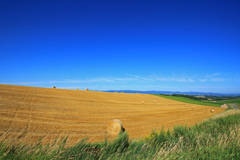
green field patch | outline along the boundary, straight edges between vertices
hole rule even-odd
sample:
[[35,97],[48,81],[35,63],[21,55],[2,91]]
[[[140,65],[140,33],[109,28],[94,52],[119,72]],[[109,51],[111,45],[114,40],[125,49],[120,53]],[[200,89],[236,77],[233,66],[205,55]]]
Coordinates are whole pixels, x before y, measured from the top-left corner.
[[180,97],[167,95],[159,95],[153,94],[160,97],[169,99],[182,102],[194,104],[203,105],[207,106],[220,107],[220,105],[224,104],[225,103],[217,102],[209,102],[198,100],[196,100],[184,97]]
[[216,101],[216,103],[223,104],[232,103],[236,103],[240,104],[240,99],[232,99],[230,100],[226,100]]

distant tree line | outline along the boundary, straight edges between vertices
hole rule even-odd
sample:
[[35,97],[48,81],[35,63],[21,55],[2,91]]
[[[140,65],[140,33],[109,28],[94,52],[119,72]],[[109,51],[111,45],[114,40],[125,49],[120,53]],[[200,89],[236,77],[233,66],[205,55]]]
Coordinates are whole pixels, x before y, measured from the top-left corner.
[[169,96],[184,97],[196,100],[212,100],[217,101],[224,100],[239,99],[240,99],[240,96],[218,96],[208,95],[204,95],[204,97],[198,96],[199,97],[191,95],[177,94],[164,94],[162,95]]
[[207,97],[209,99],[216,100],[214,101],[227,100],[236,99],[240,99],[240,96],[218,96],[206,95],[208,96],[204,96]]

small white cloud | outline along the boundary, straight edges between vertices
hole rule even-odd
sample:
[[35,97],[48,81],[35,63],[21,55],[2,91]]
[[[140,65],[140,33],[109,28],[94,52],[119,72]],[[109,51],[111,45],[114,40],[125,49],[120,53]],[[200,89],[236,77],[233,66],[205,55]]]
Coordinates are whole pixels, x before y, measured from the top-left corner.
[[158,81],[168,81],[168,79],[166,78],[154,78]]
[[169,80],[177,82],[194,82],[194,80],[189,78],[169,78]]
[[196,81],[192,79],[188,79],[189,82],[194,82]]
[[222,74],[219,72],[217,73],[213,73],[212,75],[214,76],[218,76]]
[[158,81],[169,82],[194,82],[196,81],[190,78],[154,78]]
[[214,73],[211,75],[215,76],[220,75],[222,74],[219,72],[218,73]]
[[207,79],[199,79],[200,82],[207,82]]
[[226,80],[223,78],[211,78],[210,81],[215,82],[222,82]]
[[135,78],[111,78],[112,80],[119,81],[133,81],[138,79]]
[[27,85],[36,84],[47,83],[45,82],[17,82],[15,83],[0,83],[3,84],[9,84],[12,85],[10,84],[15,85]]

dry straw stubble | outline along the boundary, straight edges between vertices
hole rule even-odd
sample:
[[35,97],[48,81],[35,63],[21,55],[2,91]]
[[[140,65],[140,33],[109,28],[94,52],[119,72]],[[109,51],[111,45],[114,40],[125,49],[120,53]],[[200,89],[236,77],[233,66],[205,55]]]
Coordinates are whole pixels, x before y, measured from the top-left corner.
[[[174,101],[152,95],[142,94],[118,94],[103,92],[79,90],[77,93],[75,90],[31,87],[8,85],[0,85],[0,135],[7,132],[10,135],[7,137],[19,137],[15,140],[21,141],[28,136],[27,143],[36,143],[41,137],[48,141],[62,135],[69,135],[68,144],[74,144],[81,138],[89,137],[89,141],[96,142],[105,139],[107,132],[107,125],[110,120],[118,119],[124,122],[124,127],[128,133],[130,138],[139,138],[148,135],[154,129],[169,128],[171,131],[174,125],[182,124],[191,126],[225,110],[224,108],[212,107],[197,105],[195,109],[192,109],[192,104]],[[215,109],[215,113],[211,113],[211,109]],[[155,104],[153,100],[160,102]],[[140,103],[144,100],[144,104]]]

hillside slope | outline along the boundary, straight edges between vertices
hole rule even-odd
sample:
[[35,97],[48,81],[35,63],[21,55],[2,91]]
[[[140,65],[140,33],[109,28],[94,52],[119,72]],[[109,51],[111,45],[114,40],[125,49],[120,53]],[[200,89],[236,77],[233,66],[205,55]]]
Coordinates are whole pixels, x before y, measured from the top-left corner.
[[[174,126],[183,124],[191,126],[225,110],[221,108],[189,104],[186,108],[186,103],[175,101],[152,95],[140,94],[112,93],[92,91],[57,89],[6,85],[0,85],[0,138],[10,139],[14,138],[19,141],[36,142],[42,137],[44,142],[51,142],[57,137],[69,136],[69,143],[74,145],[80,138],[89,137],[89,141],[98,141],[103,139],[106,135],[106,127],[108,122],[113,119],[118,119],[122,122],[125,129],[131,138],[138,138],[148,135],[153,129],[160,130],[163,126],[170,129]],[[212,108],[216,111],[214,113],[210,112]]]

